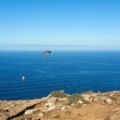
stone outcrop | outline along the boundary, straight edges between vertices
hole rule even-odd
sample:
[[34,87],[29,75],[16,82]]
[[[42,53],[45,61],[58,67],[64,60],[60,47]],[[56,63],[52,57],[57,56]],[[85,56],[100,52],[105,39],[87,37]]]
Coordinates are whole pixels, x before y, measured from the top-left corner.
[[110,113],[105,119],[106,120],[120,120],[120,108],[115,108],[117,109],[113,109]]
[[[98,120],[99,120],[99,114],[105,114],[103,111],[106,110],[107,115],[102,115],[105,116],[101,119],[106,120],[120,120],[120,92],[118,91],[112,91],[114,92],[98,93],[85,93],[74,95],[71,97],[69,97],[73,95],[65,95],[67,96],[63,98],[59,97],[55,97],[50,95],[46,97],[39,99],[35,100],[19,101],[0,101],[0,120],[10,120],[12,117],[12,120],[26,119],[27,120],[27,118],[33,118],[37,120],[37,119],[46,120],[50,117],[51,114],[51,117],[53,113],[55,113],[53,116],[56,118],[61,118],[62,115],[60,114],[66,114],[63,116],[70,114],[71,118],[71,120],[74,119],[78,119],[76,115],[78,114],[82,114],[82,110],[86,108],[89,106],[88,109],[91,105],[91,110],[92,112],[92,108],[95,113],[96,112],[98,111],[100,113],[96,113],[96,115],[98,118]],[[72,111],[73,110],[77,111],[78,107],[79,108],[78,112],[81,111],[81,113],[77,113]],[[86,111],[87,113],[87,115],[90,111],[87,111],[87,109],[85,110],[83,110],[84,112]],[[70,99],[71,99],[71,104],[68,104]],[[94,108],[95,109],[97,110],[94,111]],[[73,117],[72,117],[72,113],[73,115],[74,113]],[[81,115],[81,117],[85,117],[83,116]],[[108,108],[110,110],[107,110]],[[100,109],[99,108],[100,105]],[[76,116],[75,118],[74,117],[75,116]],[[92,120],[94,120],[93,118]],[[93,106],[95,107],[92,107]],[[104,110],[101,110],[102,109]],[[56,115],[57,114],[59,115]]]

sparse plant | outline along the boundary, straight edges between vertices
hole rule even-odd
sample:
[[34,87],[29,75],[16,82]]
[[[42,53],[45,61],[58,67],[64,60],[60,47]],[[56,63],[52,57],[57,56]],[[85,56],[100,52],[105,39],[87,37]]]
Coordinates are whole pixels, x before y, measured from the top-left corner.
[[101,93],[102,95],[102,92],[101,91],[97,91],[97,93]]
[[32,117],[26,117],[25,120],[32,120]]
[[94,94],[95,92],[91,90],[90,90],[86,92],[83,92],[83,94]]
[[80,118],[81,114],[80,113],[77,114]]
[[77,103],[76,106],[76,108],[81,108],[82,104]]
[[72,113],[70,111],[66,111],[65,113],[66,115],[70,115]]
[[60,115],[57,115],[53,118],[60,118]]
[[22,116],[21,120],[25,120],[24,116],[23,118]]
[[65,90],[62,90],[58,91],[53,91],[50,93],[51,97],[53,97],[62,98],[67,97],[67,96],[64,91]]
[[74,94],[68,97],[68,105],[70,105],[74,103],[75,103],[79,102],[77,101],[80,100],[84,103],[88,103],[87,102],[84,98],[84,97],[77,93],[78,94]]
[[108,116],[103,120],[110,120],[110,117]]

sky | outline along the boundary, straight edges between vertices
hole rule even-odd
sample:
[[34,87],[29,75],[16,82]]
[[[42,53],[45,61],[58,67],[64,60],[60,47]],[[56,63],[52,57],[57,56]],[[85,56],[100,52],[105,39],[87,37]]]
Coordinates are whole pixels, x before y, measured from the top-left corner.
[[62,50],[67,49],[67,50],[71,49],[75,50],[90,49],[120,49],[120,0],[0,0],[0,50],[28,50],[51,49],[60,49]]

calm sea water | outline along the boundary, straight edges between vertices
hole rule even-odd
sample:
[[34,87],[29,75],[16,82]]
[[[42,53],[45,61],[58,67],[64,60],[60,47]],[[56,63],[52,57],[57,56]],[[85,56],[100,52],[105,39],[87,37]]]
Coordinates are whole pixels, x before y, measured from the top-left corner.
[[[43,57],[42,52],[15,52],[1,51],[0,54],[0,100],[8,100],[27,99],[42,98],[40,97],[47,96],[51,91],[60,90],[65,90],[66,93],[80,93],[85,91],[92,90],[96,92],[99,91],[105,91],[120,90],[120,53],[116,51],[95,51],[87,52],[89,51],[75,52],[71,51],[67,52],[60,52],[54,51],[52,55],[48,55],[44,56]],[[25,80],[20,79],[23,74],[25,76]]]

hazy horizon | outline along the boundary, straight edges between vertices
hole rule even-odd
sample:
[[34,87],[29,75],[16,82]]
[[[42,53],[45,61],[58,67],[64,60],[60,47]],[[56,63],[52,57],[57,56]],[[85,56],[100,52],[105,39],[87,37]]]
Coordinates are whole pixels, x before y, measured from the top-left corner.
[[0,0],[0,18],[1,16],[0,23],[0,50],[39,50],[39,47],[42,47],[42,49],[48,49],[57,50],[55,49],[64,50],[90,50],[92,49],[97,50],[102,49],[100,50],[104,50],[120,49],[120,22],[119,24],[120,18],[120,1],[118,0],[73,0],[33,0],[19,0],[21,1],[15,0]]
[[78,50],[76,51],[85,50],[120,50],[119,45],[118,47],[114,46],[113,48],[113,45],[111,49],[111,46],[102,46],[98,45],[94,46],[90,45],[92,46],[88,45],[35,45],[37,44],[33,45],[33,44],[30,45],[28,44],[29,45],[25,44],[21,45],[23,44],[19,45],[21,44],[14,44],[12,45],[0,45],[0,51],[9,50],[15,50],[13,51],[18,50],[58,50],[62,51],[63,49],[63,51],[68,50]]

